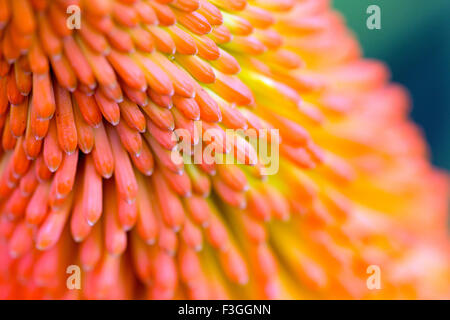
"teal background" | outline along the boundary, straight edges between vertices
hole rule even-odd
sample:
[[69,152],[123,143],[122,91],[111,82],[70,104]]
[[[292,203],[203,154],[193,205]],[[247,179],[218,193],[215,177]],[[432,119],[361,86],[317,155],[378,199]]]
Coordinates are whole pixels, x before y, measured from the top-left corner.
[[[365,56],[382,60],[388,64],[391,70],[393,81],[401,83],[409,89],[413,99],[413,106],[411,117],[423,130],[430,146],[432,160],[435,165],[450,170],[450,0],[334,0],[333,5],[345,18],[349,27],[354,31],[362,46]],[[366,21],[369,16],[366,12],[367,7],[373,4],[378,5],[381,10],[381,30],[369,30],[366,26]]]

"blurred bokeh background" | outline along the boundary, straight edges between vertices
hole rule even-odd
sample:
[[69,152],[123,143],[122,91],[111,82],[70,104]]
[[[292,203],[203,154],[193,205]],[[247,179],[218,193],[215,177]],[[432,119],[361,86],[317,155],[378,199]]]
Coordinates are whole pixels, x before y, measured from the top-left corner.
[[[388,64],[391,70],[393,81],[401,83],[409,89],[413,99],[412,119],[422,128],[430,146],[431,159],[436,166],[450,170],[450,0],[333,0],[334,6],[343,14],[350,28],[354,31],[362,46],[365,56],[382,60]],[[367,7],[373,4],[378,5],[381,10],[381,30],[369,30],[366,26],[366,21],[369,16],[366,12]]]

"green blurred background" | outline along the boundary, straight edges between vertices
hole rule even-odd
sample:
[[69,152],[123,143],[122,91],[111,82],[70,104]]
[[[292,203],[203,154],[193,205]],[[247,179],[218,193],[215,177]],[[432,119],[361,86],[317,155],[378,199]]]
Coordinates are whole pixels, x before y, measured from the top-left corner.
[[[355,32],[362,46],[365,56],[385,61],[391,69],[393,81],[401,83],[409,89],[413,99],[413,107],[411,116],[414,120],[423,130],[430,146],[432,160],[435,165],[450,170],[450,0],[333,0],[334,7],[342,13],[351,29]],[[381,30],[369,30],[366,26],[366,21],[369,16],[366,12],[367,7],[373,4],[378,5],[381,10]]]

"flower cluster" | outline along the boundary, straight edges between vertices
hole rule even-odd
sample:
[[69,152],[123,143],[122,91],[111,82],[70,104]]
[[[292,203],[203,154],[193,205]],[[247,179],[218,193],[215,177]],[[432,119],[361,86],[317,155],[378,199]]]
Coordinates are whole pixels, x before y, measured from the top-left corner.
[[[389,82],[389,72],[382,63],[362,58],[358,44],[346,27],[341,16],[330,8],[329,0],[0,0],[0,298],[30,299],[231,298],[449,298],[449,245],[447,233],[448,177],[430,166],[425,143],[418,129],[408,120],[409,96],[402,87]],[[256,138],[279,142],[279,166],[277,174],[265,175],[266,164],[240,132],[247,130],[277,132]],[[198,161],[173,161],[173,150],[182,138],[192,146],[215,147],[215,152],[242,160],[233,164]],[[370,291],[366,284],[368,266],[379,265],[382,275],[382,289]],[[80,291],[66,287],[66,268],[78,264],[82,270]],[[80,29],[67,28],[68,6],[79,5],[81,18]],[[226,129],[237,130],[235,142],[226,141]],[[205,139],[204,131],[215,129],[215,139]],[[175,135],[178,128],[191,134],[186,138]]]

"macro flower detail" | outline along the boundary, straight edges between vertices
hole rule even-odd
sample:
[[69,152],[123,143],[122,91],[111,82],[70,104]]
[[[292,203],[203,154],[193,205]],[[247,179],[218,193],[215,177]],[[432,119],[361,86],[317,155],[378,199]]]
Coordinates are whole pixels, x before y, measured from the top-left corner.
[[[363,58],[357,42],[340,15],[331,8],[330,0],[0,0],[0,299],[343,299],[450,298],[449,243],[447,229],[448,201],[448,175],[431,166],[422,134],[408,118],[410,102],[407,91],[389,80],[389,70],[380,62]],[[179,147],[180,143],[205,150],[214,150],[213,157],[230,156],[234,163],[187,161],[195,155]],[[278,161],[277,173],[267,174],[267,164],[251,141],[267,142],[272,161]],[[367,268],[373,264],[381,269],[381,289],[371,291],[367,286]],[[68,289],[66,269],[73,264],[81,267],[81,289]],[[68,6],[80,6],[81,28],[67,28]],[[233,129],[233,140],[226,132]],[[246,132],[257,133],[247,139]]]

